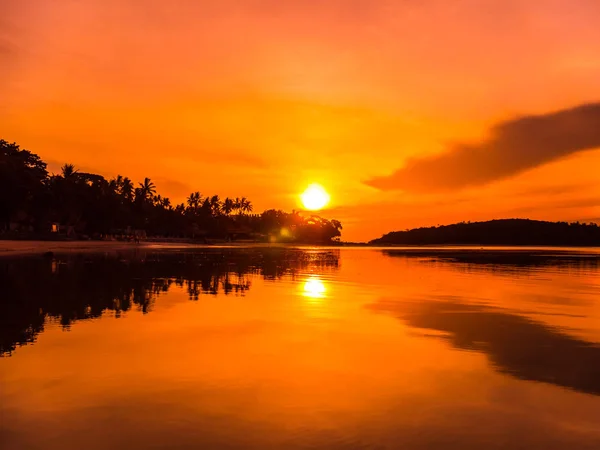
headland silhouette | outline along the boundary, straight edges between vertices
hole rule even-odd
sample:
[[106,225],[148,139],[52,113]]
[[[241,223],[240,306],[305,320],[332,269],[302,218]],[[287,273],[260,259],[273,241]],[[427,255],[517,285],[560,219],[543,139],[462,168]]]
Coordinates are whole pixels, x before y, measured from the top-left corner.
[[449,225],[419,228],[391,232],[369,242],[374,245],[460,245],[539,246],[600,246],[600,227],[595,223],[583,223],[553,222],[523,219],[502,219],[482,222],[465,222]]

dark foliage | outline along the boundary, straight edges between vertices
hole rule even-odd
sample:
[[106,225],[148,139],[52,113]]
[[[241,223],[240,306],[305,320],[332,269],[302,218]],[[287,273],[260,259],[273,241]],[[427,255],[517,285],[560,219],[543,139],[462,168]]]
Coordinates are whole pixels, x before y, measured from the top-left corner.
[[80,172],[71,164],[65,164],[59,175],[49,175],[44,162],[36,155],[4,140],[0,140],[0,232],[9,230],[26,232],[17,237],[27,237],[27,233],[35,233],[38,238],[50,233],[53,224],[71,237],[146,236],[205,239],[210,238],[234,240],[238,238],[315,243],[328,243],[341,236],[342,224],[336,220],[329,220],[316,216],[305,216],[299,213],[270,210],[260,214],[253,214],[253,203],[245,197],[219,199],[218,195],[204,196],[199,192],[192,192],[185,203],[173,205],[170,200],[156,193],[156,188],[151,179],[146,178],[136,186],[129,178],[121,176],[108,180],[100,175]]
[[533,245],[588,246],[600,246],[600,227],[595,223],[585,224],[581,223],[551,222],[522,219],[503,219],[484,222],[460,223],[451,225],[392,232],[372,241],[371,244],[383,245],[387,244],[398,245],[439,245],[454,244],[477,245]]

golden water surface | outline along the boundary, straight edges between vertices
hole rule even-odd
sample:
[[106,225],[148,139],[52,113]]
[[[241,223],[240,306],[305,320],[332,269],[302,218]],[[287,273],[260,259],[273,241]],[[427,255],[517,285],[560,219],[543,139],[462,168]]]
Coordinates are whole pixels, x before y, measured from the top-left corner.
[[163,249],[5,257],[0,260],[0,448],[5,449],[379,449],[600,449],[600,260],[596,251],[536,250],[393,250],[361,248],[263,248]]

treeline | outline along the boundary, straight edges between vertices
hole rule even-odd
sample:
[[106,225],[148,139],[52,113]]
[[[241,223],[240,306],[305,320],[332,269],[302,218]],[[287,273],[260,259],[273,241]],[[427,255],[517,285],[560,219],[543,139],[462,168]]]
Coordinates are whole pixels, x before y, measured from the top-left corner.
[[478,245],[538,245],[561,246],[600,246],[600,227],[594,223],[587,224],[583,223],[552,222],[523,219],[503,219],[483,222],[465,222],[449,225],[391,232],[369,243],[379,245],[449,245],[453,244]]
[[225,239],[250,238],[254,239],[298,242],[327,243],[340,238],[342,226],[339,221],[325,219],[315,215],[306,216],[295,211],[288,213],[277,210],[268,210],[260,214],[253,214],[253,203],[245,197],[221,199],[218,195],[203,196],[200,192],[191,192],[185,203],[173,204],[169,199],[158,194],[154,183],[148,178],[137,184],[127,177],[119,175],[111,180],[97,174],[80,172],[72,164],[64,164],[60,174],[48,174],[46,163],[37,155],[5,140],[0,140],[0,230],[6,235],[48,234],[52,231],[62,232],[74,237],[100,237],[133,235],[172,238]]

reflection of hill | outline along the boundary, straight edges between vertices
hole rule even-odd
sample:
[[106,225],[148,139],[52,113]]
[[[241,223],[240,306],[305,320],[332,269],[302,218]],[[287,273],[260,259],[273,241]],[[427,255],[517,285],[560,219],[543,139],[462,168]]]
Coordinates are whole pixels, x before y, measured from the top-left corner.
[[545,382],[600,396],[600,346],[570,336],[543,324],[519,315],[510,313],[506,310],[458,303],[429,301],[422,303],[402,303],[398,304],[382,303],[374,306],[375,309],[396,315],[413,327],[440,331],[448,334],[447,338],[453,346],[462,349],[478,351],[486,354],[498,370],[521,379]]
[[54,259],[35,257],[12,259],[0,258],[0,280],[2,288],[0,299],[0,354],[9,353],[17,346],[33,341],[43,329],[46,318],[56,318],[65,327],[78,320],[98,317],[106,310],[113,310],[117,316],[135,306],[145,313],[150,311],[156,298],[174,285],[185,288],[191,300],[197,300],[201,294],[244,294],[251,286],[251,276],[261,276],[267,279],[276,279],[310,267],[337,269],[340,255],[337,251],[307,251],[296,249],[275,248],[271,249],[223,249],[183,252],[131,252],[110,256],[93,254],[58,256]]
[[484,250],[470,249],[466,250],[456,249],[394,249],[381,251],[384,255],[392,257],[415,258],[428,262],[437,261],[448,263],[455,263],[460,266],[484,270],[491,269],[505,271],[518,271],[531,268],[544,267],[587,269],[600,269],[600,254],[554,250]]

